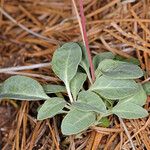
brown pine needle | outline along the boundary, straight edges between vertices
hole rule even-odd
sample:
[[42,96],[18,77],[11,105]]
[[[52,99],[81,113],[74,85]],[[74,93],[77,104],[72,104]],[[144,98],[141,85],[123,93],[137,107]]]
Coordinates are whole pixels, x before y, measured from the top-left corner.
[[34,32],[31,30],[27,28],[23,25],[20,23],[19,23],[13,18],[5,11],[0,7],[0,12],[13,22],[13,23],[17,25],[24,30],[29,33],[35,36],[36,37],[43,39],[53,44],[54,44],[58,45],[58,41],[51,39],[50,39],[35,32]]

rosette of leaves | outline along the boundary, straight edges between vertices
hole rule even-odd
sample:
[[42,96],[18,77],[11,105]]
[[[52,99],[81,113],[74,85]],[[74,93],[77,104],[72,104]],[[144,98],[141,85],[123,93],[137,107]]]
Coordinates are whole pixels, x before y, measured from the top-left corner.
[[[64,85],[54,85],[52,84],[42,85],[35,80],[31,78],[23,76],[13,76],[7,79],[4,83],[0,85],[0,99],[4,99],[27,100],[33,101],[38,100],[45,100],[45,101],[38,110],[38,114],[37,119],[42,120],[53,117],[58,114],[62,114],[64,118],[63,118],[61,126],[61,130],[64,135],[68,135],[77,134],[87,129],[92,126],[97,125],[103,125],[108,126],[109,124],[107,116],[114,114],[119,117],[129,119],[134,119],[146,117],[149,113],[142,107],[145,103],[147,98],[147,93],[149,94],[150,85],[142,85],[135,80],[143,76],[143,72],[140,67],[131,61],[119,61],[113,53],[109,52],[98,54],[93,58],[94,67],[95,69],[96,79],[93,84],[88,84],[87,77],[91,82],[91,78],[89,68],[89,64],[85,48],[81,43],[70,42],[63,45],[55,51],[51,63],[52,69],[57,76],[63,81]],[[67,93],[68,97],[64,97],[62,93]],[[86,81],[86,86],[83,85]]]

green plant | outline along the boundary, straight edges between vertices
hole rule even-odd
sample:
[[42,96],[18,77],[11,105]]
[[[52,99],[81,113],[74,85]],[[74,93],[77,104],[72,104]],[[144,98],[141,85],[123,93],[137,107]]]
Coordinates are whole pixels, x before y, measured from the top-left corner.
[[[55,85],[43,85],[41,86],[38,82],[31,78],[23,76],[13,76],[7,79],[0,87],[0,99],[5,98],[20,100],[28,100],[32,101],[39,100],[46,100],[43,104],[38,110],[38,114],[37,119],[40,120],[50,118],[58,114],[66,114],[62,122],[61,127],[62,133],[65,135],[70,135],[79,133],[93,125],[101,125],[108,126],[109,124],[107,116],[114,114],[122,118],[131,119],[135,119],[145,117],[149,114],[142,106],[145,104],[147,97],[145,90],[146,90],[148,86],[144,84],[144,90],[142,85],[135,80],[143,76],[143,72],[138,65],[133,64],[131,60],[129,64],[128,62],[116,60],[114,53],[108,52],[102,53],[94,56],[93,61],[96,77],[95,83],[91,84],[92,82],[89,70],[89,64],[85,49],[85,47],[80,43],[75,43],[71,42],[65,44],[61,47],[56,50],[51,63],[54,73],[63,81],[65,86]],[[89,86],[84,88],[83,84],[84,86],[87,76],[90,82]],[[56,97],[50,97],[46,95],[51,93],[55,93]],[[68,98],[64,98],[62,94],[57,93],[68,93]]]

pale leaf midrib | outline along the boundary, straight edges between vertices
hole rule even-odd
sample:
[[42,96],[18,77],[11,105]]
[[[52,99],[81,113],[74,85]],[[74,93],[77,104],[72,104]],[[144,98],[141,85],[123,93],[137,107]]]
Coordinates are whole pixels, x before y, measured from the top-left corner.
[[82,121],[83,120],[85,120],[90,114],[89,113],[85,115],[77,121],[72,124],[75,125]]
[[67,85],[69,81],[68,80],[68,66],[69,60],[68,62],[71,52],[70,50],[69,53],[67,57],[67,59],[65,65],[65,69],[66,67],[65,72],[65,82]]

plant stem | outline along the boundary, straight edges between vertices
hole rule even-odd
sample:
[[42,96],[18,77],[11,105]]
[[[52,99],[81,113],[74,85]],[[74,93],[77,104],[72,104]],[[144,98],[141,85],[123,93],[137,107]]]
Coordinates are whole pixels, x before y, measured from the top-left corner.
[[74,101],[71,93],[69,84],[67,82],[66,87],[66,89],[71,103],[75,102]]
[[65,107],[70,110],[71,107],[69,107],[71,106],[66,104]]
[[91,77],[90,72],[86,72],[87,74],[87,76],[89,80],[90,84],[93,84],[92,78]]
[[[83,42],[85,46],[84,34],[83,33],[81,21],[78,11],[75,1],[76,0],[72,0],[72,1],[75,11],[79,25],[81,34],[83,41]],[[89,69],[87,70],[88,69],[84,70],[86,71],[88,78],[91,84],[93,83]],[[86,68],[86,66],[84,67]]]
[[118,117],[120,122],[122,125],[129,140],[131,144],[132,150],[136,150],[131,137],[127,128],[122,119],[123,118]]
[[88,40],[86,32],[86,23],[84,14],[83,5],[83,1],[81,0],[79,0],[80,11],[81,17],[81,21],[83,33],[84,42],[86,47],[88,58],[90,66],[90,69],[93,82],[95,80],[95,76],[94,67],[92,61],[92,59],[89,47]]

